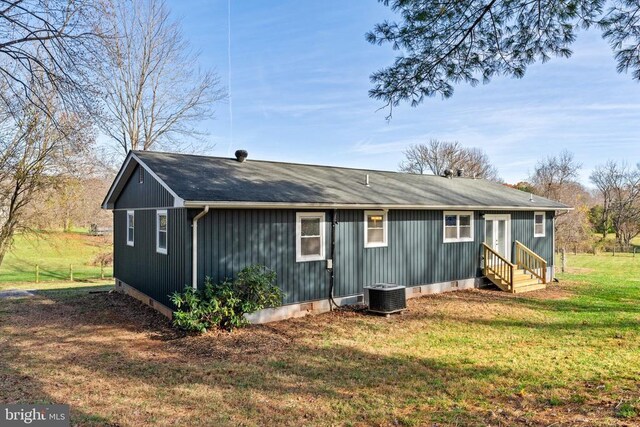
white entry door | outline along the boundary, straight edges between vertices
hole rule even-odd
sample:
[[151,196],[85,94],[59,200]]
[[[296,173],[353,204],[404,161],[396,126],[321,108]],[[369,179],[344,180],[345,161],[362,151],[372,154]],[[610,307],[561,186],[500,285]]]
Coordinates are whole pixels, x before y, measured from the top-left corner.
[[511,260],[511,219],[509,214],[485,214],[485,243],[498,253],[508,260]]

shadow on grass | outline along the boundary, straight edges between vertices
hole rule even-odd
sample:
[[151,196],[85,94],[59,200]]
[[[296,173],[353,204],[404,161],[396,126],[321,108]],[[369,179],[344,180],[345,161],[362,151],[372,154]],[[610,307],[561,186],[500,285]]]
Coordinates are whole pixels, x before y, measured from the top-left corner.
[[[52,398],[50,394],[45,391],[45,387],[39,378],[26,372],[13,368],[11,361],[19,360],[25,356],[15,347],[11,345],[5,345],[0,348],[0,403],[5,404],[70,404],[70,402]],[[91,413],[74,405],[70,405],[70,409],[71,417],[75,424],[108,427],[117,425],[106,418],[96,414]]]
[[[33,321],[8,339],[9,345],[0,352],[7,370],[6,378],[13,380],[21,377],[20,371],[11,371],[12,359],[28,365],[50,369],[54,362],[57,371],[88,372],[93,378],[131,388],[125,395],[135,389],[147,390],[150,407],[162,406],[179,413],[181,406],[200,406],[217,402],[219,413],[215,422],[224,422],[223,416],[233,414],[233,423],[263,424],[272,421],[286,424],[339,423],[346,419],[365,424],[394,423],[406,417],[413,420],[432,419],[463,424],[476,424],[487,414],[456,408],[456,402],[470,395],[482,395],[485,385],[512,374],[509,369],[461,363],[454,358],[449,362],[426,356],[383,355],[339,344],[324,346],[318,336],[318,327],[308,322],[298,321],[294,332],[268,325],[251,327],[233,334],[204,337],[189,337],[172,330],[164,318],[144,312],[146,307],[127,297],[117,294],[91,294],[73,288],[38,292],[40,299],[33,299],[16,311],[14,322],[19,325],[28,315]],[[137,341],[125,332],[147,332],[155,336],[157,346],[151,355],[145,350],[136,350]],[[121,423],[128,419],[126,400],[121,396],[113,402],[122,418],[105,419],[104,422]],[[203,392],[200,397],[185,396],[184,390],[195,388]],[[87,419],[87,414],[75,410],[75,421]],[[112,331],[111,339],[98,338],[104,331]],[[33,330],[40,330],[35,340]],[[301,402],[298,407],[291,402]]]
[[[423,424],[427,421],[463,425],[527,424],[526,420],[510,419],[505,422],[492,418],[491,411],[503,396],[495,384],[515,384],[536,373],[493,365],[488,354],[486,362],[467,362],[456,358],[456,348],[451,348],[451,358],[384,353],[384,342],[375,350],[356,348],[341,340],[362,316],[356,315],[343,321],[337,318],[319,325],[312,319],[296,319],[280,325],[257,325],[235,333],[198,337],[186,336],[170,328],[168,320],[131,298],[117,294],[90,294],[87,287],[39,291],[39,297],[17,307],[13,314],[14,333],[4,341],[8,344],[0,353],[10,382],[24,374],[13,364],[41,367],[46,377],[53,363],[59,372],[70,372],[70,382],[83,375],[96,386],[106,385],[117,390],[116,395],[100,394],[114,415],[104,422],[152,424],[151,415],[138,411],[133,415],[128,399],[141,399],[166,420],[178,424],[198,422],[202,424],[340,424],[348,420],[357,424]],[[428,311],[407,316],[406,321],[450,318],[454,321],[510,328],[514,326],[559,328],[556,324],[518,319],[463,319]],[[499,293],[468,292],[442,298],[525,305],[537,300],[516,298]],[[385,327],[403,327],[395,321],[371,320]],[[570,323],[561,328],[587,327]],[[91,416],[79,412],[78,419]],[[547,301],[566,303],[573,300]],[[385,339],[394,340],[390,332]]]

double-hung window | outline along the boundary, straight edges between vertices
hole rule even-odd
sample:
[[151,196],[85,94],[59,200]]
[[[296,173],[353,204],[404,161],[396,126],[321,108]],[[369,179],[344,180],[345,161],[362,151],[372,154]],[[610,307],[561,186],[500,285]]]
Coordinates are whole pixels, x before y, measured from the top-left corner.
[[535,212],[534,215],[534,237],[544,237],[545,235],[545,216],[546,218],[545,212]]
[[135,232],[134,234],[135,226],[134,222],[135,220],[135,211],[131,210],[127,210],[127,228],[126,226],[127,234],[127,239],[126,241],[128,246],[134,246],[134,240]]
[[325,241],[325,214],[321,212],[298,212],[296,215],[296,262],[324,260],[325,256],[324,239]]
[[467,242],[474,241],[474,217],[473,212],[444,212],[443,216],[444,222],[444,242]]
[[167,210],[156,210],[156,248],[157,252],[163,254],[167,254],[168,238],[168,232]]
[[365,248],[378,247],[387,247],[387,241],[388,230],[387,219],[387,212],[383,211],[365,211],[364,214],[365,229],[364,236],[364,244]]

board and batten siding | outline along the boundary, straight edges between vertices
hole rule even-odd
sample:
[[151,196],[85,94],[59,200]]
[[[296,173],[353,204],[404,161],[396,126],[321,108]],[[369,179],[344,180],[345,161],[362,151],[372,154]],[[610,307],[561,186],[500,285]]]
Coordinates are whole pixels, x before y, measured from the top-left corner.
[[[207,276],[216,284],[226,278],[234,278],[239,271],[248,266],[257,264],[266,266],[276,272],[278,285],[284,292],[284,304],[288,304],[327,298],[329,278],[325,260],[317,261],[296,262],[296,214],[296,210],[218,209],[212,210],[198,222],[198,283],[200,287]],[[307,212],[325,212],[325,256],[330,258],[330,213],[319,210],[311,210]]]
[[[481,244],[484,240],[484,219],[481,212],[474,212],[474,242],[443,243],[443,211],[417,210],[389,210],[388,215],[388,247],[364,248],[364,210],[337,210],[337,216],[334,273],[335,281],[334,296],[339,297],[362,294],[364,286],[377,283],[393,283],[409,287],[481,277]],[[198,283],[202,284],[207,276],[215,283],[234,276],[244,267],[254,264],[263,265],[276,271],[278,284],[285,294],[284,304],[304,302],[327,298],[329,293],[329,274],[326,269],[326,261],[296,262],[296,246],[295,223],[297,210],[250,210],[211,210],[199,223]],[[483,213],[507,213],[511,215],[511,231],[512,241],[518,240],[552,263],[553,235],[553,212],[546,212],[546,237],[533,237],[533,212],[487,211]],[[330,259],[331,218],[333,211],[325,211],[325,257]],[[189,215],[191,219],[198,211],[192,210]]]
[[114,210],[114,277],[135,288],[168,307],[172,307],[168,296],[175,291],[180,291],[191,282],[191,233],[190,222],[187,209],[181,208],[168,208],[167,213],[168,219],[167,242],[167,255],[156,252],[156,209],[135,209],[134,246],[128,246],[126,240],[127,231],[126,226],[126,210]]
[[147,208],[170,207],[174,207],[174,197],[157,181],[144,169],[144,182],[139,184],[139,173],[141,166],[137,165],[118,198],[115,204],[115,209],[138,208]]
[[478,214],[475,214],[474,232],[475,241],[467,242],[443,243],[443,211],[411,210],[389,210],[388,215],[388,246],[376,248],[364,248],[364,214],[362,210],[339,211],[338,218],[336,259],[334,263],[336,282],[336,296],[345,296],[363,293],[363,286],[378,283],[392,283],[408,287],[477,277],[479,273],[480,257],[480,243],[483,239],[484,233]]
[[[518,211],[514,212],[504,211],[483,211],[487,214],[510,214],[511,218],[512,262],[515,262],[515,240],[519,241],[547,261],[548,266],[552,266],[554,261],[553,252],[553,238],[554,232],[553,225],[554,211],[549,211],[545,212],[545,237],[534,237],[534,212],[530,211]],[[482,225],[483,229],[484,234],[484,225]]]

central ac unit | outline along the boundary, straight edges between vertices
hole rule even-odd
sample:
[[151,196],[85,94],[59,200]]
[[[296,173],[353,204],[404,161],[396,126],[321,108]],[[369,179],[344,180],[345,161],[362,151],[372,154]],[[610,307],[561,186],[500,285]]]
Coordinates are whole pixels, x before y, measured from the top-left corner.
[[366,286],[365,289],[368,293],[368,310],[377,313],[388,314],[400,311],[406,309],[406,303],[405,286],[385,283],[377,283],[377,284]]

